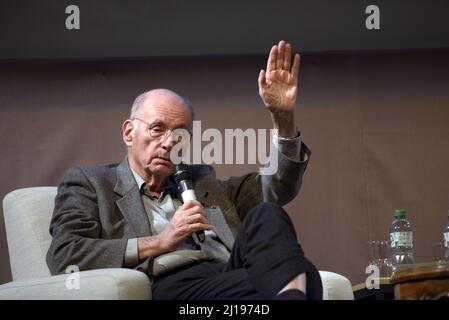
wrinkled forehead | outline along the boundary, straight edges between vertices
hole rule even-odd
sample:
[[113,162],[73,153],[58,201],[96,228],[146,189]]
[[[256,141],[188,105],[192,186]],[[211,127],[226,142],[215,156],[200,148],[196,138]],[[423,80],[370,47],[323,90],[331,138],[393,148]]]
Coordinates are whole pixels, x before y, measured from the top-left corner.
[[162,122],[168,126],[177,127],[190,127],[192,124],[192,113],[190,108],[184,101],[177,99],[161,99],[147,98],[144,102],[138,112],[138,116],[143,118],[150,123],[155,121]]

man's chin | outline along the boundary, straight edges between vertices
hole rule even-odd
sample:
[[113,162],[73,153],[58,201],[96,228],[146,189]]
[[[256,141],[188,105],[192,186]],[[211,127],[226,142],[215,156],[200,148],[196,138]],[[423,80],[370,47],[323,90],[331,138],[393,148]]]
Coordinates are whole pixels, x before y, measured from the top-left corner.
[[172,162],[164,159],[154,159],[152,162],[150,168],[151,166],[154,170],[151,171],[156,172],[157,172],[168,176],[172,174],[173,170],[173,166]]

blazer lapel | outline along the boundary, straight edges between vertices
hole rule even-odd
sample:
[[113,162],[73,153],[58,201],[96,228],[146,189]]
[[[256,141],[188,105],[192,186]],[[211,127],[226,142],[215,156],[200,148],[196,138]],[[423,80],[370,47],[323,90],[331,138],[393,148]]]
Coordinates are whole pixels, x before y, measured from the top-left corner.
[[233,234],[228,226],[221,210],[218,206],[216,209],[206,208],[207,213],[209,222],[215,227],[214,230],[217,235],[226,247],[231,251],[235,240]]
[[149,220],[142,202],[141,196],[138,187],[128,163],[127,156],[119,165],[117,168],[117,180],[114,191],[123,197],[115,201],[118,207],[127,221],[128,221],[135,231],[136,235],[139,237],[151,235],[151,230]]
[[214,230],[213,230],[223,243],[229,250],[233,250],[232,249],[235,239],[233,234],[227,223],[220,206],[217,206],[214,208],[206,206],[209,202],[207,198],[208,193],[200,190],[196,190],[197,196],[199,201],[205,205],[205,210],[208,217],[209,223],[214,226]]

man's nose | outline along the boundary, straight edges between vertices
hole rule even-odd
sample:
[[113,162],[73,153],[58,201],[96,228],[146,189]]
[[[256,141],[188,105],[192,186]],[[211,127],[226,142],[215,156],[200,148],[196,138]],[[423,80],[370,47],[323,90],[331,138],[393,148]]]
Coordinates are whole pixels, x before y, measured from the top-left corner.
[[168,151],[172,151],[171,150],[175,144],[174,138],[172,133],[171,130],[168,130],[162,138],[161,144],[162,148],[163,148]]

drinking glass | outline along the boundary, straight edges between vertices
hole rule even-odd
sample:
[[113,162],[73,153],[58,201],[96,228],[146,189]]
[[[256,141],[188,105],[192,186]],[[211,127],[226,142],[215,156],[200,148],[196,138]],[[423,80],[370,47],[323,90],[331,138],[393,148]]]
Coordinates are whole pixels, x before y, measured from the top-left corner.
[[443,243],[442,242],[432,243],[433,259],[433,261],[436,262],[440,263],[449,262],[449,250],[446,248],[445,248]]
[[390,242],[386,240],[373,240],[368,242],[369,261],[370,265],[378,266],[379,272],[379,277],[391,277],[392,270],[391,261],[391,253]]

